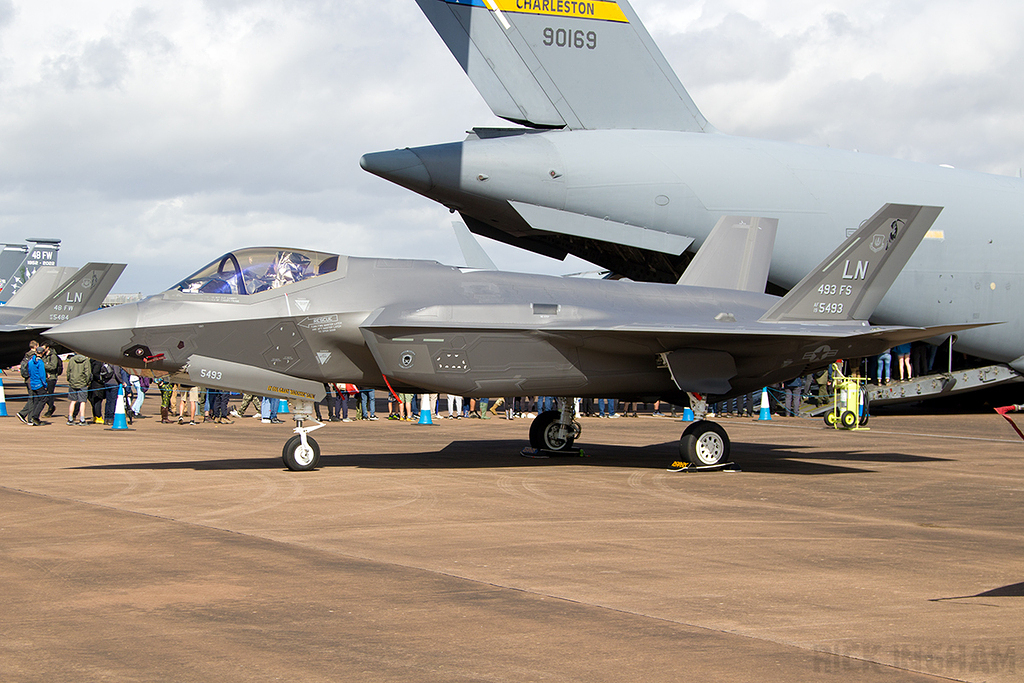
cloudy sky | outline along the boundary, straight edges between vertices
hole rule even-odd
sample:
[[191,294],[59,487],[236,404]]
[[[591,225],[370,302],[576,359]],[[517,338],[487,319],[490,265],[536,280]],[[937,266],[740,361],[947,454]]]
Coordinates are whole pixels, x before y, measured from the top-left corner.
[[[0,0],[0,242],[39,236],[62,238],[61,264],[78,266],[91,259],[129,263],[115,291],[158,292],[225,251],[253,244],[286,244],[356,255],[427,257],[454,264],[461,261],[447,209],[360,170],[357,159],[365,152],[459,140],[470,126],[499,125],[412,0],[90,0]],[[1024,164],[1024,4],[1016,0],[979,0],[968,5],[950,0],[731,0],[702,2],[633,0],[633,5],[706,117],[722,132],[841,148],[1014,176]],[[587,268],[581,261],[555,262],[482,240],[500,268],[561,273]]]

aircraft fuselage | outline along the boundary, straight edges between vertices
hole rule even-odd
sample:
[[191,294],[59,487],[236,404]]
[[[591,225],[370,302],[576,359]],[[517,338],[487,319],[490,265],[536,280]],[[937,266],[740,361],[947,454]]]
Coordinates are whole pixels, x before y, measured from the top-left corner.
[[[808,323],[762,323],[757,321],[779,298],[764,294],[710,288],[567,278],[487,271],[466,271],[428,261],[340,257],[336,271],[279,288],[246,295],[169,291],[139,302],[99,311],[64,324],[50,335],[84,354],[129,367],[177,373],[195,356],[214,358],[305,380],[383,387],[383,373],[396,385],[471,396],[546,395],[675,397],[689,390],[708,391],[699,376],[707,362],[725,361],[729,370],[712,385],[721,395],[745,392],[818,368],[839,357],[882,351],[885,340],[854,337],[866,331],[862,322]],[[659,361],[660,354],[684,350],[693,385]],[[208,377],[210,386],[238,387],[227,377]]]

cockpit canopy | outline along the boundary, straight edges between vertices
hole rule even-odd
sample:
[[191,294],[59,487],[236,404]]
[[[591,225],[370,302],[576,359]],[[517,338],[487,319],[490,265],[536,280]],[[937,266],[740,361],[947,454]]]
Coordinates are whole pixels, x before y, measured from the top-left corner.
[[186,293],[250,295],[337,271],[339,255],[305,250],[269,247],[254,247],[231,252],[217,259],[170,289]]

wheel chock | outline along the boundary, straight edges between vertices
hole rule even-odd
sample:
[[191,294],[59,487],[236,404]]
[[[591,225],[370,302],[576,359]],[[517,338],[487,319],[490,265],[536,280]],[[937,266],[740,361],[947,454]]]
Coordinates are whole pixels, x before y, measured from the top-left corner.
[[737,469],[734,462],[721,463],[714,465],[698,466],[692,463],[688,463],[680,461],[675,461],[667,471],[672,472],[687,472],[710,471],[739,472],[742,470]]

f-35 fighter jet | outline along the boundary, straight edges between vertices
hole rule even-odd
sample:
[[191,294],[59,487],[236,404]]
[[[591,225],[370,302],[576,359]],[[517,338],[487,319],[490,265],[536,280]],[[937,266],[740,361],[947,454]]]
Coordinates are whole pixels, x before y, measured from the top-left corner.
[[[778,221],[762,218],[723,217],[678,285],[567,278],[456,268],[429,261],[359,258],[286,248],[249,248],[226,254],[162,294],[74,319],[50,331],[48,336],[87,355],[131,367],[186,374],[192,384],[295,399],[296,435],[284,446],[284,462],[293,470],[314,469],[319,461],[319,447],[309,435],[312,404],[323,397],[323,381],[383,387],[385,376],[393,387],[480,397],[536,395],[665,399],[692,405],[696,419],[680,439],[681,458],[707,467],[727,460],[730,442],[722,427],[705,419],[707,402],[741,394],[827,366],[832,360],[876,354],[899,343],[949,334],[969,325],[922,328],[869,325],[868,318],[939,213],[940,208],[886,204],[783,298],[763,294]],[[579,433],[569,398],[562,398],[559,410],[541,413],[530,427],[530,442],[535,448],[556,451],[571,448]]]

